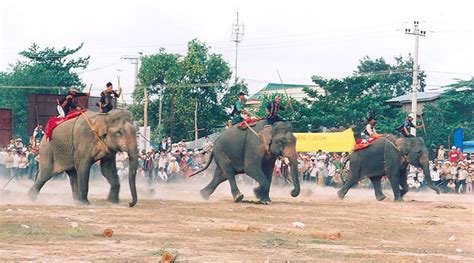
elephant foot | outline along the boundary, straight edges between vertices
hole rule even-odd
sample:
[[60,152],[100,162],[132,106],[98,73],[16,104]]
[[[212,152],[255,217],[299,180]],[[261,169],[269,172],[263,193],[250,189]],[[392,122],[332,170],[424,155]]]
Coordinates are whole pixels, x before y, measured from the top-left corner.
[[396,202],[403,202],[404,201],[401,197],[397,197],[393,200]]
[[39,192],[34,189],[32,187],[28,192],[28,196],[31,201],[33,201],[33,202],[37,200],[38,193]]
[[82,199],[84,200],[77,200],[77,202],[79,205],[83,205],[86,206],[90,205],[90,202],[86,199]]
[[342,190],[339,190],[337,193],[338,198],[341,200],[343,200],[345,196],[345,192],[344,194]]
[[201,190],[200,193],[201,197],[205,200],[209,200],[210,194],[205,188]]
[[234,202],[239,203],[240,201],[241,203],[244,197],[244,195],[240,193],[234,197]]
[[385,195],[381,195],[376,197],[377,201],[382,201],[386,199],[387,197]]
[[259,203],[266,205],[268,205],[272,202],[270,198],[268,197],[264,198],[261,198],[259,201]]
[[117,197],[109,197],[108,196],[107,201],[114,204],[118,204],[119,202],[119,198]]

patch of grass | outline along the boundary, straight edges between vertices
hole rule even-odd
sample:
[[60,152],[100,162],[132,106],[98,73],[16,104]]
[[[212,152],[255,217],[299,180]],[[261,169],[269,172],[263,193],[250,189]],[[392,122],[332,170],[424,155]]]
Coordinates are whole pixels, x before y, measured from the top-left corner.
[[272,238],[264,240],[262,242],[264,246],[272,247],[276,247],[287,246],[291,244],[291,241],[277,237],[272,237]]
[[313,239],[312,239],[310,243],[315,244],[333,244],[334,242],[330,240],[328,240],[315,238]]
[[74,238],[80,238],[88,236],[89,235],[85,232],[84,232],[82,228],[76,228],[65,232],[65,236],[67,237]]

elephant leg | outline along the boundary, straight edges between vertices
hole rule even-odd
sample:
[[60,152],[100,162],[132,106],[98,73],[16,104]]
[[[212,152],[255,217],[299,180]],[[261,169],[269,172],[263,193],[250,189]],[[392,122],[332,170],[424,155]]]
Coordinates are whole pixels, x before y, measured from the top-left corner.
[[77,173],[75,169],[71,169],[71,170],[66,171],[69,177],[71,189],[72,191],[73,199],[77,201],[78,199],[78,184]]
[[383,194],[381,184],[381,177],[370,177],[370,179],[373,185],[376,198],[378,201],[382,201],[382,200],[386,199],[386,196]]
[[51,179],[54,176],[52,166],[48,165],[42,165],[39,170],[39,173],[35,181],[33,186],[29,189],[28,194],[30,200],[35,201],[41,189],[47,181]]
[[222,169],[219,167],[217,167],[214,173],[214,176],[209,184],[200,191],[201,196],[206,200],[208,200],[211,194],[214,192],[218,185],[219,185],[226,180],[228,179],[226,177],[225,179]]
[[255,179],[259,184],[259,186],[255,188],[254,189],[255,196],[263,203],[270,203],[271,201],[269,194],[272,178],[274,164],[272,163],[268,163],[270,164],[264,165],[262,173],[263,173],[263,178],[261,175],[253,176]]
[[349,190],[351,188],[355,185],[357,184],[358,180],[351,179],[354,177],[351,176],[351,177],[352,178],[347,181],[337,193],[338,196],[341,200],[344,199],[345,196]]
[[397,203],[398,202],[404,201],[402,199],[401,193],[400,186],[399,170],[397,168],[397,172],[399,173],[391,172],[388,176],[394,195],[394,199]]
[[225,172],[225,173],[230,185],[232,194],[235,202],[240,202],[243,200],[244,196],[240,191],[237,185],[235,177],[236,175],[235,173],[231,173],[230,171]]
[[105,158],[101,160],[100,164],[101,168],[101,171],[103,175],[111,186],[109,194],[107,201],[111,202],[112,203],[119,203],[119,197],[120,183],[117,172],[116,166],[115,155],[114,155],[109,158]]
[[403,169],[401,169],[400,172],[399,182],[401,187],[401,196],[403,199],[403,197],[409,190],[409,188],[407,182],[407,169],[405,168]]
[[78,184],[78,201],[83,204],[88,205],[90,204],[87,197],[88,195],[89,182],[90,170],[90,163],[86,161],[82,161],[76,168],[77,172]]

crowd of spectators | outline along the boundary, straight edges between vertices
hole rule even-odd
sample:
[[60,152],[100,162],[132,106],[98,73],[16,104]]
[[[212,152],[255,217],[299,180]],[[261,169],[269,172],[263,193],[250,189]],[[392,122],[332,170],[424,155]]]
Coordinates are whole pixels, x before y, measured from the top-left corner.
[[212,150],[213,144],[206,136],[200,150],[187,149],[187,143],[183,141],[173,144],[171,144],[171,140],[164,137],[157,149],[141,150],[139,158],[139,174],[146,179],[149,185],[156,182],[163,182],[180,181],[186,178],[194,171],[203,167],[208,161]]
[[[182,141],[172,144],[169,138],[163,137],[158,147],[141,152],[139,156],[139,166],[138,175],[149,184],[182,181],[187,179],[190,174],[206,165],[209,159],[214,144],[206,137],[199,150],[191,150],[186,142]],[[464,194],[473,192],[474,165],[473,156],[463,153],[455,147],[448,151],[441,145],[437,150],[435,159],[430,162],[430,172],[433,183],[446,193]],[[349,165],[343,167],[347,157],[347,153],[329,153],[324,150],[312,153],[299,153],[298,160],[298,174],[302,183],[323,187],[340,187],[343,183],[342,177],[348,176]],[[21,139],[11,139],[8,145],[0,150],[0,175],[33,180],[37,172],[39,159],[38,148],[40,137],[36,138],[26,146]],[[273,183],[282,186],[291,185],[291,168],[288,158],[280,157],[276,160],[273,172]],[[409,165],[407,180],[409,186],[412,190],[419,191],[427,188],[426,178],[422,170]],[[122,180],[128,176],[128,157],[126,153],[118,153],[116,158],[118,175]],[[91,174],[94,178],[100,175],[100,169],[97,163],[92,166]],[[364,188],[371,188],[370,180],[366,179],[359,182],[357,187]],[[382,178],[382,185],[385,189],[390,187],[387,178]],[[252,179],[247,178],[242,181],[254,183]],[[212,170],[204,172],[209,174]]]
[[34,179],[38,166],[38,162],[39,160],[37,147],[33,145],[25,145],[20,138],[16,139],[12,138],[7,146],[1,149],[0,150],[0,175],[4,175],[12,177],[19,179],[23,177],[30,179]]
[[454,193],[458,194],[465,193],[472,193],[474,173],[474,155],[470,154],[463,154],[460,148],[452,147],[449,151],[442,145],[438,147],[436,157],[430,166],[431,172],[431,176],[434,183],[441,188],[442,191],[446,193]]

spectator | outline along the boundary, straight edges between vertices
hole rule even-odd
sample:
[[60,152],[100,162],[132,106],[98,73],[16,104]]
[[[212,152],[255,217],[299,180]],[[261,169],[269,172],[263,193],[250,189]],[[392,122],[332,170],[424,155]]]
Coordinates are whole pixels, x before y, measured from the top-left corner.
[[33,146],[38,147],[44,135],[43,127],[42,124],[38,124],[36,128],[34,130],[33,134],[34,142]]
[[457,151],[455,146],[452,146],[451,150],[448,154],[449,158],[449,162],[454,163],[458,161],[459,159],[459,152]]
[[18,162],[18,174],[17,172],[18,177],[22,177],[26,175],[27,173],[28,164],[28,160],[25,153],[24,152],[20,152],[22,153],[19,153]]
[[467,169],[466,171],[466,166],[462,161],[460,164],[460,168],[459,168],[456,182],[456,186],[455,190],[456,194],[462,193],[466,193],[466,182],[468,175],[469,175]]
[[444,162],[446,153],[446,148],[445,150],[444,145],[440,145],[437,153],[437,160],[440,161]]
[[7,152],[7,154],[5,160],[5,167],[9,173],[11,175],[9,176],[14,176],[13,164],[14,162],[14,154],[12,149],[8,149]]
[[466,193],[470,193],[473,192],[473,188],[472,171],[470,170],[468,170],[468,172],[466,180]]
[[453,193],[454,193],[455,189],[455,185],[452,179],[451,178],[448,182],[447,187],[449,189],[448,192]]
[[459,157],[458,160],[460,161],[464,161],[465,159],[465,157],[461,151],[461,149],[459,148],[457,148],[457,152]]
[[434,185],[439,186],[441,182],[440,174],[439,170],[438,165],[434,165],[432,168],[432,170],[430,171],[432,182]]
[[149,153],[145,154],[143,161],[143,163],[142,170],[143,168],[145,178],[147,178],[148,184],[150,187],[154,179],[153,178],[152,169],[153,165],[152,152],[150,151]]
[[172,157],[170,162],[167,168],[168,173],[169,177],[169,178],[180,179],[180,167],[178,162],[176,158],[177,157]]
[[318,168],[315,161],[315,157],[312,157],[311,160],[312,160],[311,164],[311,168],[309,170],[309,177],[311,182],[317,182]]
[[168,144],[168,140],[167,140],[166,136],[162,136],[162,142],[161,140],[159,151],[162,152],[168,152],[171,146],[171,145]]

